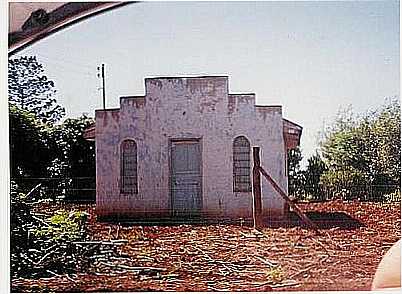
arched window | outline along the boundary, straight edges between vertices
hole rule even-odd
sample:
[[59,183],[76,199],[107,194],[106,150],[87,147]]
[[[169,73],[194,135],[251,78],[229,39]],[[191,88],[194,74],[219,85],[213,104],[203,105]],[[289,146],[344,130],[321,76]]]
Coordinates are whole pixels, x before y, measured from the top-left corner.
[[120,148],[121,158],[121,193],[133,193],[138,194],[137,167],[137,146],[134,140],[124,140],[121,144],[121,150]]
[[234,139],[233,146],[233,188],[234,192],[251,192],[251,180],[250,176],[251,172],[250,149],[250,144],[247,138],[243,136],[239,136]]

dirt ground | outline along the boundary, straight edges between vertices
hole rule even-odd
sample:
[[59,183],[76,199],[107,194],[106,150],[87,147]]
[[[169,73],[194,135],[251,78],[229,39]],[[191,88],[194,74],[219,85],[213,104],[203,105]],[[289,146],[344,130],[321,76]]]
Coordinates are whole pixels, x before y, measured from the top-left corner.
[[93,205],[65,205],[66,210],[72,208],[89,211],[89,233],[92,240],[102,240],[111,243],[122,244],[107,259],[101,258],[95,259],[88,272],[74,275],[63,275],[35,280],[23,279],[12,280],[10,289],[14,292],[83,292],[176,291],[282,291],[369,290],[375,270],[382,256],[400,237],[401,226],[400,219],[400,203],[382,204],[336,201],[322,203],[298,204],[320,228],[321,234],[317,236],[312,232],[296,224],[262,228],[259,232],[244,224],[184,225],[145,226],[133,225],[121,225],[104,222],[97,222]]

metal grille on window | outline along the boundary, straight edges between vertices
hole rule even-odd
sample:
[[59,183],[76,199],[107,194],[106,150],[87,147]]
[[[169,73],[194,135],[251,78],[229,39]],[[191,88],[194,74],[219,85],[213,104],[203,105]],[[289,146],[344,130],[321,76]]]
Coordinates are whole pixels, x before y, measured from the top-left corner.
[[250,173],[251,169],[250,164],[251,163],[250,158],[250,144],[247,138],[243,136],[239,136],[234,139],[233,148],[233,186],[234,192],[251,192],[251,182]]
[[121,145],[121,193],[138,193],[137,170],[137,146],[134,140],[124,140]]

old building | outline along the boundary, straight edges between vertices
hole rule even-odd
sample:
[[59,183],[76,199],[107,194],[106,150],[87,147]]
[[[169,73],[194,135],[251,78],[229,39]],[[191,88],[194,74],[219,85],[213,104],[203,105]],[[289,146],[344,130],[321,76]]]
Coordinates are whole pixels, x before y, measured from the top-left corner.
[[[282,118],[282,106],[265,106],[255,105],[255,94],[230,94],[228,87],[228,76],[209,76],[205,77],[177,77],[149,78],[145,79],[145,96],[120,97],[120,109],[96,110],[96,127],[87,131],[86,138],[96,138],[97,181],[96,209],[99,216],[115,216],[146,219],[153,218],[162,219],[176,216],[216,218],[222,219],[248,218],[252,216],[252,146],[261,147],[261,164],[283,189],[287,192],[286,150],[299,144],[302,127]],[[283,216],[286,209],[285,203],[272,188],[267,181],[262,180],[263,216],[275,218]]]

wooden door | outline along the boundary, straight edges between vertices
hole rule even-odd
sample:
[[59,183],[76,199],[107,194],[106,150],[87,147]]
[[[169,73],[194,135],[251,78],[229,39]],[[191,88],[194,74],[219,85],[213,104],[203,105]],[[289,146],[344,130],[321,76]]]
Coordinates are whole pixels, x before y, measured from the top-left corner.
[[201,172],[201,153],[200,142],[197,140],[185,140],[181,141],[172,141],[171,148],[171,184],[172,210],[173,216],[181,217],[184,216],[199,216],[202,208],[201,185],[202,181]]

